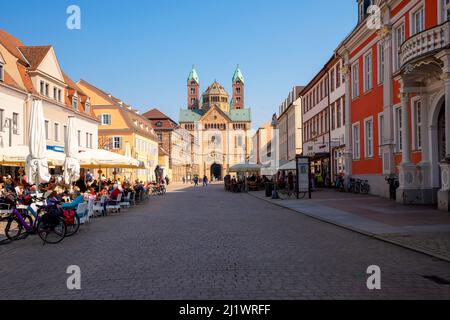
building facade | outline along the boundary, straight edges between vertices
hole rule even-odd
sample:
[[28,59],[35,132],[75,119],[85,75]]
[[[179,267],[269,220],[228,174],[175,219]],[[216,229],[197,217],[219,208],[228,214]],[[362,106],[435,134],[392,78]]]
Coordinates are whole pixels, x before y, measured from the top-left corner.
[[[124,155],[128,146],[132,157],[138,160],[143,164],[143,168],[138,170],[126,170],[116,169],[114,170],[117,175],[133,180],[148,181],[153,181],[156,179],[155,170],[159,162],[159,141],[157,136],[152,127],[151,122],[141,115],[137,110],[126,104],[121,100],[81,79],[77,84],[82,90],[88,94],[91,100],[91,107],[95,115],[100,122],[99,131],[99,149],[106,149]],[[107,174],[111,176],[114,173],[107,169]]]
[[0,29],[0,139],[1,147],[11,147],[28,144],[28,133],[29,116],[33,100],[38,99],[42,101],[45,120],[45,131],[47,148],[58,152],[64,152],[66,131],[69,117],[75,117],[78,130],[78,145],[80,151],[97,148],[98,134],[98,122],[90,106],[90,98],[62,71],[53,46],[27,46],[18,39],[4,31]]
[[194,167],[191,157],[193,152],[192,147],[194,137],[189,131],[181,127],[169,117],[157,109],[153,109],[142,115],[145,117],[151,122],[159,141],[161,147],[169,153],[169,177],[172,181],[179,182],[183,181],[183,179],[191,180],[194,174],[199,174],[193,167]]
[[321,173],[325,181],[331,182],[331,152],[330,143],[331,139],[330,124],[330,116],[329,79],[327,67],[325,65],[322,69],[306,87],[302,90],[303,108],[303,155],[307,156],[311,158],[312,171],[314,174]]
[[303,151],[303,143],[302,136],[303,132],[302,113],[302,100],[301,93],[304,87],[296,86],[291,91],[285,101],[280,105],[279,110],[278,123],[280,151],[279,157],[281,165],[288,162],[295,160],[297,155],[301,155]]
[[227,174],[230,167],[236,164],[249,160],[251,139],[249,135],[251,128],[251,110],[245,107],[245,82],[243,74],[238,66],[232,79],[232,87],[233,93],[231,98],[222,85],[215,81],[200,97],[200,81],[195,68],[190,72],[187,83],[188,95],[187,108],[180,111],[180,126],[189,131],[199,143],[198,158],[195,162],[199,164],[199,172],[201,176],[205,175],[213,180],[220,180]]
[[343,74],[346,78],[345,109],[346,113],[345,138],[346,142],[345,153],[347,175],[368,180],[373,193],[387,197],[390,189],[384,178],[398,175],[400,184],[397,194],[397,202],[409,204],[435,204],[447,212],[450,208],[450,167],[449,163],[450,155],[450,101],[445,97],[450,96],[450,53],[448,49],[450,43],[449,0],[390,0],[388,1],[376,1],[381,13],[381,22],[375,29],[366,23],[372,19],[366,13],[371,1],[358,1],[359,19],[357,26],[339,46],[336,52],[343,60]]

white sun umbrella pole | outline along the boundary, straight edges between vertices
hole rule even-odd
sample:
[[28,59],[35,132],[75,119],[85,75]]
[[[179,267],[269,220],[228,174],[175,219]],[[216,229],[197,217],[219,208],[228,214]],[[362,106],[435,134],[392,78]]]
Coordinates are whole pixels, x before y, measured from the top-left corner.
[[67,132],[65,143],[65,152],[66,156],[64,166],[64,179],[67,185],[71,185],[80,178],[80,164],[78,158],[78,149],[77,134],[75,124],[75,117],[71,116],[68,121]]
[[26,161],[26,174],[28,177],[30,184],[37,184],[49,182],[51,177],[49,173],[48,162],[46,155],[46,147],[45,124],[42,102],[41,100],[34,100],[31,109],[29,129],[29,154]]

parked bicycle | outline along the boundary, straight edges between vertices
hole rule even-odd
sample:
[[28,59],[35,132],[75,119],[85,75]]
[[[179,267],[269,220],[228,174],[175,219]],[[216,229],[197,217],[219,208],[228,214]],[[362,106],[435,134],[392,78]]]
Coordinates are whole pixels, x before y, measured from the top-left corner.
[[51,244],[56,244],[62,241],[66,236],[67,232],[67,228],[63,217],[58,213],[59,211],[57,207],[59,203],[53,203],[49,205],[45,204],[41,205],[36,204],[37,210],[36,215],[34,219],[27,209],[18,210],[18,207],[21,203],[28,208],[34,202],[33,198],[29,197],[21,199],[13,195],[8,195],[5,199],[12,208],[12,212],[7,218],[7,224],[5,228],[5,234],[8,239],[12,241],[22,240],[26,238],[30,235],[38,234],[41,239],[46,243]]

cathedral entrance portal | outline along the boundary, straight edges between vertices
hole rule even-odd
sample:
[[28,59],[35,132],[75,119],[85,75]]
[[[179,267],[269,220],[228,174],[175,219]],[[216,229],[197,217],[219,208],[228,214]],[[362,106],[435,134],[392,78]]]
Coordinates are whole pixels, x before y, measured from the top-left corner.
[[219,164],[214,163],[211,167],[211,176],[212,180],[214,180],[218,181],[222,180],[222,166]]

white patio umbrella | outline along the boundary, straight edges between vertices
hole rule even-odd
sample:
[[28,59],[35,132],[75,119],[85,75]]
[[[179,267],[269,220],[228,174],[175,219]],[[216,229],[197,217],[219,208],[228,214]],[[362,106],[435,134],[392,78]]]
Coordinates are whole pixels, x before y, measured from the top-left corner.
[[291,171],[296,170],[296,161],[293,161],[289,162],[283,165],[278,169],[281,171]]
[[229,172],[242,173],[259,173],[261,170],[262,166],[258,164],[244,163],[240,163],[242,164],[233,165],[235,166],[230,167]]
[[66,156],[64,164],[64,179],[66,183],[70,185],[76,181],[80,178],[80,163],[77,157],[78,157],[77,134],[75,124],[75,117],[71,116],[68,121],[67,132],[65,143],[65,152]]
[[[24,145],[20,145],[22,146],[17,146],[0,149],[0,164],[4,166],[25,166],[27,159],[30,154],[29,147]],[[64,153],[57,152],[50,150],[45,150],[45,158],[47,158],[49,165],[54,166],[63,166],[65,159]]]
[[111,168],[140,168],[140,163],[137,159],[130,158],[111,152],[104,150],[99,149],[97,150],[90,150],[85,152],[79,153],[77,157],[79,160],[82,168],[102,168],[106,169]]
[[49,173],[48,162],[46,155],[46,138],[45,133],[43,108],[41,100],[34,100],[31,108],[29,130],[29,154],[26,161],[26,166],[25,170],[30,184],[34,184],[47,183],[51,177]]

